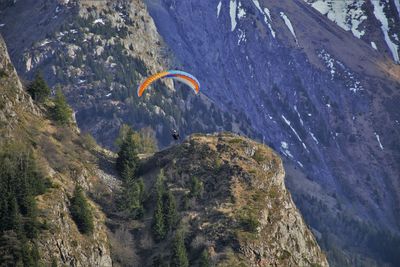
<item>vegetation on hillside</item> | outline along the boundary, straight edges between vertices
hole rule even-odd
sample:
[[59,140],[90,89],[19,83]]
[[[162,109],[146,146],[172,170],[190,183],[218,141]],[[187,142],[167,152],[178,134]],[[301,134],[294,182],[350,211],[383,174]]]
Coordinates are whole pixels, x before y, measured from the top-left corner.
[[139,161],[138,153],[151,153],[155,151],[157,147],[154,135],[151,130],[147,129],[142,130],[139,132],[133,131],[128,125],[123,125],[120,130],[120,134],[114,143],[120,148],[116,162],[116,168],[123,182],[123,189],[119,199],[119,209],[125,211],[129,216],[131,218],[137,219],[142,217],[144,213],[144,203],[147,197],[145,187],[143,180],[136,177],[136,171],[138,167]]
[[157,152],[158,148],[155,133],[150,127],[143,128],[138,131],[133,131],[131,127],[127,124],[123,124],[120,129],[119,134],[115,142],[117,147],[121,148],[124,143],[130,137],[136,145],[136,149],[138,154],[145,154]]
[[32,99],[39,102],[43,102],[49,97],[50,93],[50,89],[43,77],[42,73],[41,72],[37,72],[35,77],[33,81],[28,85],[27,92],[31,95]]
[[187,267],[189,266],[189,262],[186,250],[184,239],[184,233],[181,231],[177,231],[173,240],[172,246],[172,250],[171,267]]
[[174,195],[171,190],[166,188],[165,181],[165,175],[162,169],[157,177],[156,186],[156,208],[154,212],[153,219],[153,233],[157,241],[158,240],[164,239],[167,234],[176,229],[179,224],[179,217],[177,207],[176,199]]
[[80,186],[76,186],[71,201],[70,210],[72,217],[76,224],[80,232],[84,234],[92,234],[94,226],[93,223],[93,217],[91,209],[82,189]]
[[[72,183],[72,174],[80,174],[84,168],[94,161],[94,156],[84,150],[87,142],[79,136],[71,124],[71,111],[64,97],[59,89],[54,98],[49,97],[50,89],[40,74],[28,86],[27,90],[34,98],[37,110],[41,110],[43,115],[27,112],[18,106],[13,107],[18,119],[18,123],[0,128],[0,146],[0,266],[46,266],[51,263],[54,267],[61,259],[50,258],[42,250],[53,244],[53,239],[43,239],[49,234],[57,237],[62,235],[59,231],[59,226],[54,216],[69,216],[63,210],[56,214],[45,208],[63,206],[65,198],[58,198],[68,189],[59,187],[65,184]],[[82,190],[77,188],[71,199],[70,213],[82,233],[91,233],[94,229],[90,206]],[[0,90],[9,90],[10,94],[24,94],[16,88],[9,89],[6,83],[1,83]],[[64,180],[62,185],[57,181],[61,176]],[[62,242],[67,245],[71,240],[67,239]],[[46,170],[53,170],[51,176]],[[86,245],[83,240],[79,244]],[[49,198],[57,195],[56,199]],[[21,101],[20,105],[27,104]],[[69,233],[74,234],[72,229]]]
[[54,101],[54,106],[52,109],[52,116],[55,122],[61,125],[65,125],[69,124],[72,118],[72,110],[68,104],[63,93],[62,92],[60,87],[58,87],[53,101]]
[[45,192],[49,185],[48,181],[43,172],[36,161],[33,151],[21,143],[16,143],[4,144],[0,147],[0,263],[4,266],[38,266],[40,258],[37,251],[35,240],[42,226],[37,219],[37,207],[35,197]]
[[116,169],[120,175],[123,181],[126,181],[131,178],[135,176],[135,173],[137,169],[139,159],[137,155],[138,153],[138,141],[135,137],[133,130],[129,129],[120,142],[120,149],[118,153],[118,157],[116,163]]

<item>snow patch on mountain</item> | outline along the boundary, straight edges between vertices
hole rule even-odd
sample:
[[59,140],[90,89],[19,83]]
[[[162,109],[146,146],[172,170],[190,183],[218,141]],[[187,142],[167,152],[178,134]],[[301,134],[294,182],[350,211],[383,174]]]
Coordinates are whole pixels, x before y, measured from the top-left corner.
[[238,29],[238,43],[236,44],[240,45],[241,43],[245,43],[247,41],[246,36],[245,30],[244,32],[242,29]]
[[262,11],[262,9],[258,1],[259,0],[252,0],[252,1],[256,7],[261,13]]
[[323,49],[319,52],[318,57],[322,59],[325,64],[331,75],[331,80],[338,79],[339,79],[343,80],[347,88],[354,93],[364,90],[363,86],[362,86],[360,81],[357,80],[356,75],[347,68],[342,62],[337,60],[332,56],[324,49]]
[[394,4],[395,3],[399,18],[400,18],[400,0],[394,0]]
[[94,19],[93,24],[100,24],[105,25],[105,23],[103,19],[100,18],[95,20]]
[[271,14],[269,9],[265,7],[264,10],[264,12],[267,16],[270,21],[272,21]]
[[271,24],[272,22],[271,14],[268,8],[264,8],[264,10],[262,10],[262,9],[258,1],[259,0],[252,0],[253,3],[259,11],[263,16],[265,24],[267,25],[271,33],[274,38],[276,37],[276,34]]
[[281,141],[281,152],[285,155],[291,158],[293,158],[293,156],[288,148],[288,143],[283,141]]
[[310,134],[312,138],[316,143],[318,146],[319,143],[317,139],[313,133],[311,131]]
[[382,151],[384,148],[380,140],[380,138],[379,134],[377,134],[376,132],[374,133],[378,142],[381,149]]
[[[271,33],[274,38],[276,37],[276,34],[271,24],[272,22],[271,14],[268,8],[264,8],[264,20],[267,25],[269,28]],[[268,21],[265,16],[265,14],[268,18]]]
[[280,12],[280,15],[284,21],[286,25],[294,37],[296,41],[297,44],[298,42],[298,41],[292,24],[290,20],[284,12]]
[[295,104],[294,108],[297,114],[299,119],[302,126],[304,126],[304,123],[302,119],[300,114],[297,109],[297,107]]
[[[381,28],[384,35],[385,40],[392,54],[395,61],[395,62],[400,63],[398,51],[398,47],[391,39],[389,35],[389,24],[388,19],[385,14],[384,11],[384,3],[383,5],[378,1],[371,1],[374,7],[374,14],[377,19],[381,22]],[[393,35],[394,38],[398,39],[397,35]]]
[[304,167],[302,163],[299,161],[297,161],[298,165],[303,168]]
[[230,3],[230,10],[231,26],[231,31],[234,31],[237,25],[236,17],[237,13],[237,4],[236,0],[231,0]]
[[219,17],[222,5],[222,2],[220,1],[217,7],[217,19]]
[[338,1],[334,0],[318,0],[314,1],[306,0],[304,1],[311,3],[311,6],[317,10],[322,14],[327,16],[330,20],[334,22],[339,26],[347,31],[351,31],[355,37],[360,38],[365,34],[365,30],[361,30],[360,26],[367,18],[365,12],[362,8],[364,1],[356,0],[342,0]]
[[47,39],[44,39],[43,41],[39,43],[39,46],[42,47],[46,46],[48,44],[53,42]]
[[284,121],[291,129],[297,138],[302,144],[304,148],[308,151],[307,147],[306,146],[303,142],[296,130],[295,130],[291,124],[291,122],[283,115],[281,115],[281,116]]
[[378,50],[378,49],[375,42],[371,41],[371,45],[373,49]]
[[238,6],[237,18],[240,19],[244,18],[246,16],[246,12],[242,6],[241,1],[240,3],[239,1]]
[[318,56],[323,60],[326,66],[330,72],[331,74],[331,80],[333,80],[336,72],[335,64],[334,63],[335,61],[331,55],[324,50],[322,50],[319,54]]

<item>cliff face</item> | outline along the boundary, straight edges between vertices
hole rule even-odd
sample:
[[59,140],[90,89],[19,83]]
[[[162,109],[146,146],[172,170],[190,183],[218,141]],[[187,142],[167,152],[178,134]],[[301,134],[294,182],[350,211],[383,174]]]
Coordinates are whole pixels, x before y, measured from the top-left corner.
[[38,108],[24,90],[13,66],[9,59],[3,39],[0,36],[0,90],[1,94],[0,107],[0,145],[15,142],[23,143],[32,150],[39,165],[49,179],[52,185],[45,193],[36,197],[38,219],[39,223],[47,226],[40,233],[37,239],[31,242],[36,242],[42,264],[49,265],[54,262],[59,265],[80,266],[111,266],[111,258],[106,229],[104,225],[104,216],[97,205],[92,202],[90,204],[94,217],[95,228],[92,235],[82,235],[71,217],[69,209],[72,192],[76,184],[80,184],[89,192],[97,185],[101,183],[97,175],[97,170],[93,156],[86,152],[81,139],[78,135],[76,129],[61,128],[52,124],[46,117],[45,111]]
[[17,120],[17,115],[14,109],[22,109],[28,112],[32,112],[35,114],[39,113],[37,109],[34,106],[31,99],[23,92],[21,83],[14,68],[8,55],[7,48],[2,37],[0,35],[0,70],[1,68],[0,76],[1,80],[2,92],[0,102],[1,103],[0,120],[4,125],[8,125],[10,128]]
[[[189,192],[191,180],[195,177],[205,186],[199,199],[191,199],[189,208],[180,212],[181,218],[181,228],[185,229],[189,248],[189,255],[194,255],[199,248],[205,247],[210,254],[213,262],[220,266],[237,266],[241,264],[248,266],[309,266],[313,265],[328,266],[327,262],[316,241],[294,204],[284,182],[285,172],[280,158],[268,147],[237,135],[221,133],[213,135],[194,135],[179,145],[158,153],[144,161],[140,173],[150,191],[155,183],[155,177],[159,169],[163,169],[168,190],[173,191],[178,201],[178,207],[182,207],[185,194]],[[155,255],[162,252],[153,248],[144,253]],[[163,243],[157,247],[164,247]]]

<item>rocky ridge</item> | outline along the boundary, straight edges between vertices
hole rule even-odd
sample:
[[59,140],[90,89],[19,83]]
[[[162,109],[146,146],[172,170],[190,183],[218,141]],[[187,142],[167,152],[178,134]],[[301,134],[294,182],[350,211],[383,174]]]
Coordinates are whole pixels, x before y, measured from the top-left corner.
[[[237,266],[241,264],[249,266],[329,266],[310,230],[306,225],[294,204],[284,182],[285,172],[280,158],[268,147],[240,136],[228,133],[211,134],[209,135],[193,135],[181,144],[157,153],[144,161],[139,173],[151,190],[155,183],[156,174],[162,169],[165,174],[166,183],[177,199],[180,208],[192,177],[197,177],[205,187],[199,199],[192,199],[188,209],[181,211],[181,227],[186,232],[190,256],[203,247],[209,252],[213,263],[217,266]],[[153,249],[150,255],[156,255],[164,252]],[[141,245],[140,236],[144,229],[138,232],[139,239],[137,243]],[[139,246],[138,251],[145,253]]]

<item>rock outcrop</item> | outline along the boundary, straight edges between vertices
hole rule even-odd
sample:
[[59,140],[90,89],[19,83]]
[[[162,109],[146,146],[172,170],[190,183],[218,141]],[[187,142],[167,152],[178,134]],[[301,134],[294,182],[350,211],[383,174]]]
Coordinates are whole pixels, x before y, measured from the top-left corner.
[[0,122],[8,127],[8,128],[13,127],[17,120],[17,115],[15,109],[19,109],[36,114],[40,114],[39,113],[38,109],[34,106],[31,98],[27,96],[22,89],[22,85],[7,52],[7,48],[1,35],[0,36],[0,70],[1,88],[0,103],[1,107],[0,114]]
[[[165,174],[165,181],[178,200],[178,207],[181,207],[185,194],[189,192],[191,180],[195,177],[200,180],[204,188],[199,199],[191,199],[190,207],[186,210],[181,211],[181,228],[186,229],[187,242],[189,246],[189,254],[193,254],[198,248],[205,247],[211,256],[213,262],[218,266],[282,266],[328,266],[327,261],[310,230],[306,225],[294,204],[284,182],[285,172],[280,158],[268,147],[237,135],[226,133],[209,135],[193,135],[181,144],[160,152],[144,161],[140,171],[142,177],[151,192],[157,172],[162,169]],[[153,257],[166,251],[150,249]],[[161,243],[158,248],[165,246]]]

